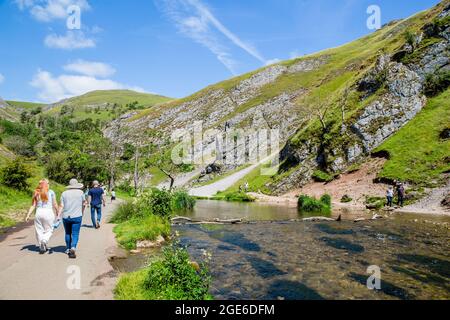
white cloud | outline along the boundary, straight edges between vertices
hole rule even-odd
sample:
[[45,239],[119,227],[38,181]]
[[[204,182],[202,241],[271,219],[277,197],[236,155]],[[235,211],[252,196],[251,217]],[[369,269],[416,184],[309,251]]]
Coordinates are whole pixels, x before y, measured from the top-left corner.
[[35,88],[39,89],[38,97],[41,101],[48,102],[54,102],[80,95],[96,90],[110,90],[123,89],[138,90],[142,92],[146,92],[142,88],[130,86],[108,79],[97,79],[96,77],[83,75],[74,75],[64,74],[57,76],[52,75],[50,72],[43,70],[38,70],[30,83]]
[[0,72],[0,85],[4,82],[5,78]]
[[106,78],[112,76],[116,71],[114,68],[107,64],[100,62],[95,62],[82,60],[78,60],[64,66],[64,70],[71,72],[79,73],[79,74],[93,77],[97,77]]
[[94,40],[86,37],[84,33],[81,31],[68,30],[65,35],[61,35],[53,34],[46,36],[44,42],[47,47],[68,50],[87,48],[92,48],[96,46],[96,44]]
[[31,14],[36,20],[44,22],[49,22],[53,20],[60,19],[64,19],[68,16],[67,12],[67,8],[72,5],[76,5],[80,7],[81,10],[88,10],[91,8],[87,0],[15,0],[15,2],[21,10],[29,10]]
[[297,50],[293,50],[295,51],[290,52],[289,56],[291,60],[292,59],[293,59],[301,57],[301,53]]
[[265,64],[267,63],[260,53],[252,46],[242,40],[222,24],[200,0],[156,0],[157,3],[175,24],[179,31],[210,50],[217,58],[220,61],[229,69],[231,73],[236,74],[235,69],[237,63],[229,53],[230,49],[219,40],[219,36],[225,37],[235,45],[242,49],[255,58]]
[[280,59],[276,58],[275,59],[267,60],[265,63],[265,65],[270,65],[275,64],[281,61]]

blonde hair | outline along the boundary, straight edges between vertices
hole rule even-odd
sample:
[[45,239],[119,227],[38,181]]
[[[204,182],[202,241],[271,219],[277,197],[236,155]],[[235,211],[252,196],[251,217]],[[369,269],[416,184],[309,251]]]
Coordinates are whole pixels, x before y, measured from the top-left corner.
[[49,199],[49,181],[46,179],[42,179],[39,183],[37,188],[36,188],[34,196],[34,200],[37,201],[47,202]]

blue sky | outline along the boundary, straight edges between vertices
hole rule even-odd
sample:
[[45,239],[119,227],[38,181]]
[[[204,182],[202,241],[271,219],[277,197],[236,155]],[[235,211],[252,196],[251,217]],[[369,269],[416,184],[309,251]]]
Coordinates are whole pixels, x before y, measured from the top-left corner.
[[[52,102],[96,89],[131,89],[176,97],[186,96],[206,86],[255,69],[274,61],[287,59],[343,44],[374,31],[368,29],[366,22],[369,16],[366,11],[370,5],[378,5],[381,10],[381,22],[386,23],[394,19],[409,17],[415,13],[438,4],[437,0],[207,0],[0,0],[0,97],[10,100]],[[68,30],[67,23],[67,7],[76,4],[81,11],[81,29]]]

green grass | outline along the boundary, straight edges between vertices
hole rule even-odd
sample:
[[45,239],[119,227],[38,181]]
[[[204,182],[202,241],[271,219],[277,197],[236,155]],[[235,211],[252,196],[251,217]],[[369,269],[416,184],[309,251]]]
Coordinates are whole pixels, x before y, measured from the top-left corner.
[[136,249],[136,242],[144,240],[149,240],[151,241],[156,240],[157,237],[161,235],[164,237],[170,236],[170,224],[168,220],[155,215],[150,215],[142,219],[136,218],[126,222],[121,223],[114,228],[114,231],[116,234],[118,242],[126,249]]
[[116,286],[114,291],[116,300],[151,300],[151,295],[146,289],[145,291],[144,282],[148,273],[147,269],[141,269],[141,270],[134,272],[122,274],[119,279]]
[[100,90],[96,91],[93,91],[83,95],[69,99],[63,103],[69,105],[94,105],[106,103],[114,104],[115,103],[124,105],[136,101],[141,105],[147,106],[151,106],[172,100],[171,98],[166,97],[158,95],[137,92],[129,90]]
[[[45,177],[44,173],[44,169],[33,162],[28,163],[33,176],[28,181],[30,187],[28,191],[19,191],[0,184],[0,203],[2,203],[0,210],[0,227],[11,226],[25,218],[27,210],[30,208],[31,204],[32,192],[40,180]],[[58,203],[61,193],[65,190],[63,186],[52,181],[50,181],[50,187],[56,194]]]
[[36,109],[36,108],[45,106],[45,104],[39,103],[30,102],[14,101],[6,101],[10,106],[23,109],[30,110]]
[[151,186],[157,186],[162,183],[168,179],[166,175],[159,169],[156,167],[152,167],[147,171],[152,175],[151,180]]
[[444,140],[439,137],[443,130],[449,127],[450,111],[450,90],[447,91],[432,99],[430,99],[425,107],[417,116],[398,132],[374,151],[387,151],[390,157],[379,174],[379,178],[409,182],[417,186],[432,187],[444,183],[442,173],[450,170],[450,140]]
[[253,202],[257,199],[243,192],[218,192],[213,198],[212,196],[212,200],[222,200],[232,202]]
[[[158,95],[137,92],[129,90],[98,90],[76,97],[70,98],[57,106],[46,112],[49,114],[59,114],[64,105],[74,107],[74,111],[73,115],[77,120],[92,119],[106,122],[115,119],[119,115],[127,111],[124,107],[126,105],[137,101],[139,106],[146,108],[150,108],[156,105],[168,102],[173,99]],[[120,106],[115,109],[113,107],[114,103]],[[96,110],[98,105],[100,107]]]

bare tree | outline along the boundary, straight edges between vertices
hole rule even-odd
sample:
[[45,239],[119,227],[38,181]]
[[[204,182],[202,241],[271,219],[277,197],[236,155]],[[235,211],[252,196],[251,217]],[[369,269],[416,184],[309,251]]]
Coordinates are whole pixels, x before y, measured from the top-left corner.
[[348,106],[348,98],[350,90],[350,88],[348,87],[346,87],[342,96],[342,97],[339,102],[339,106],[341,111],[341,134],[343,134],[344,133],[346,129],[345,120],[346,111]]

